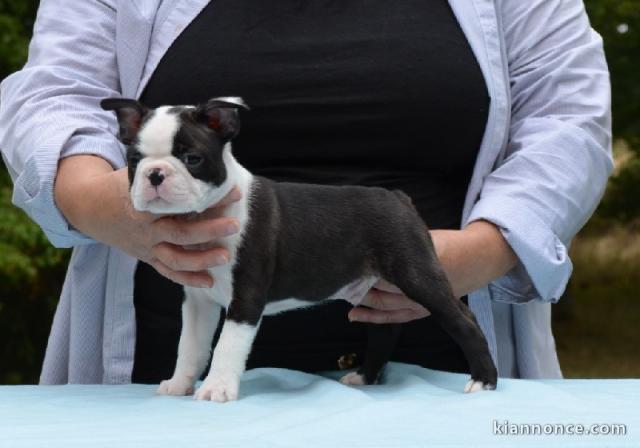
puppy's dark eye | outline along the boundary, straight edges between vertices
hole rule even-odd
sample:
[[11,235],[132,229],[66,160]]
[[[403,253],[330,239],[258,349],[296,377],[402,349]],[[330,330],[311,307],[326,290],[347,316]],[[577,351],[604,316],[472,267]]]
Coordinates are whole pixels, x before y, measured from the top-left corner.
[[191,154],[187,153],[182,156],[182,159],[185,164],[188,168],[195,168],[199,166],[203,163],[204,159],[202,156],[195,154]]

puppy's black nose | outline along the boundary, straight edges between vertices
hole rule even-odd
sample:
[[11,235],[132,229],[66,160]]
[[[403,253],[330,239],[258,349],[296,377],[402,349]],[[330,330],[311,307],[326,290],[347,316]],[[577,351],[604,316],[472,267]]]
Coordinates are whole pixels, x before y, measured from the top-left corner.
[[163,181],[165,177],[160,171],[162,170],[158,169],[154,169],[149,176],[150,183],[155,187],[159,186]]

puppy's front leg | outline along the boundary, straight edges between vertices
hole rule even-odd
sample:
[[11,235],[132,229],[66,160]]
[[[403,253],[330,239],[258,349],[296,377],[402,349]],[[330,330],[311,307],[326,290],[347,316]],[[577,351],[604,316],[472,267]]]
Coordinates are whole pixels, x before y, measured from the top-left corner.
[[187,291],[182,307],[182,328],[179,343],[176,367],[172,378],[161,382],[157,393],[163,395],[185,395],[193,393],[193,387],[205,368],[210,355],[213,336],[217,328],[221,311],[221,306],[206,297],[198,297]]
[[230,304],[220,337],[214,351],[210,371],[204,382],[194,395],[197,400],[210,400],[220,402],[232,401],[238,398],[240,378],[245,369],[247,359],[258,329],[263,306],[247,306],[247,302],[242,304],[245,306],[237,306],[237,299]]

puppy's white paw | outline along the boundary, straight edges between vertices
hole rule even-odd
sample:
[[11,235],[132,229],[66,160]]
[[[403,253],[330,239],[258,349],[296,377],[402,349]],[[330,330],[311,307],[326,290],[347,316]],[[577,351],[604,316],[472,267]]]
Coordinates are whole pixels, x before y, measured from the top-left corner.
[[364,376],[356,372],[352,372],[345,375],[339,380],[341,384],[350,385],[364,385],[366,384]]
[[472,378],[466,384],[464,389],[464,393],[471,393],[483,390],[490,390],[496,388],[494,387],[489,387],[491,386],[480,381],[477,381]]
[[183,375],[182,377],[172,377],[171,379],[162,381],[159,386],[156,393],[159,395],[167,395],[180,396],[189,395],[193,394],[194,389],[193,387],[194,383],[192,379]]
[[195,392],[195,400],[208,400],[222,403],[224,402],[237,400],[239,393],[239,379],[235,379],[222,377],[215,377],[211,378],[207,378],[199,389]]

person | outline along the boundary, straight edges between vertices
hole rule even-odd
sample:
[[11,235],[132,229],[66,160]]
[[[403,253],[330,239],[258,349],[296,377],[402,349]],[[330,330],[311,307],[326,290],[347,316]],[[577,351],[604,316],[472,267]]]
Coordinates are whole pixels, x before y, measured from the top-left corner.
[[[98,102],[107,97],[137,97],[150,106],[197,103],[216,96],[242,96],[253,109],[242,116],[243,130],[233,146],[237,159],[255,173],[281,181],[373,185],[401,189],[409,194],[430,229],[438,254],[457,296],[467,301],[487,338],[501,377],[561,377],[550,322],[551,304],[560,298],[573,269],[566,249],[600,199],[612,168],[609,78],[601,38],[591,29],[582,0],[535,0],[511,3],[503,0],[303,1],[261,2],[245,0],[98,1],[41,0],[26,67],[2,81],[0,111],[0,148],[14,183],[14,203],[28,213],[56,247],[74,247],[49,340],[41,377],[42,384],[154,382],[171,376],[180,325],[181,284],[205,287],[213,282],[205,268],[228,262],[228,254],[214,243],[219,236],[239,231],[234,218],[220,218],[220,208],[239,198],[236,192],[194,222],[136,212],[129,202],[124,149],[118,142],[115,115],[101,110]],[[337,360],[356,360],[364,338],[361,322],[406,322],[393,359],[445,370],[465,371],[458,349],[420,307],[416,307],[393,286],[382,282],[372,289],[355,309],[339,303],[264,319],[248,366],[272,365],[313,371],[335,369]],[[207,244],[199,251],[184,249],[192,244]]]

